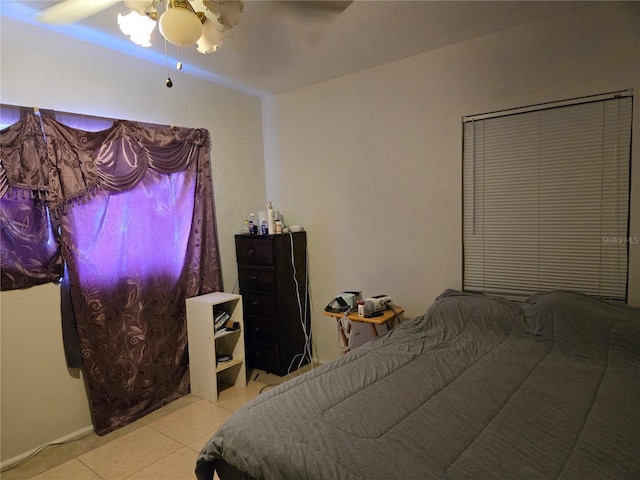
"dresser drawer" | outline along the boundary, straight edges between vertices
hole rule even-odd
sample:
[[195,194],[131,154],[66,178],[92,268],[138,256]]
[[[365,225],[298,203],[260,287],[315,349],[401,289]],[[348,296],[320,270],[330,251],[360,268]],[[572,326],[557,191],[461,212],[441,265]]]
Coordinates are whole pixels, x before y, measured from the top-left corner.
[[276,292],[275,272],[273,267],[263,266],[258,266],[238,265],[238,272],[239,288],[242,290],[255,290],[272,293]]
[[277,301],[276,296],[267,294],[259,294],[251,292],[241,291],[244,315],[267,317],[275,318],[277,311]]
[[256,368],[270,372],[276,373],[281,371],[279,359],[279,351],[277,346],[272,344],[264,344],[260,342],[251,342],[247,342],[246,353],[248,363],[252,368]]
[[263,265],[273,265],[273,247],[270,239],[238,239],[236,242],[236,246],[237,264]]
[[260,317],[245,315],[245,334],[247,341],[255,341],[264,343],[277,344],[277,323],[275,319],[271,319]]

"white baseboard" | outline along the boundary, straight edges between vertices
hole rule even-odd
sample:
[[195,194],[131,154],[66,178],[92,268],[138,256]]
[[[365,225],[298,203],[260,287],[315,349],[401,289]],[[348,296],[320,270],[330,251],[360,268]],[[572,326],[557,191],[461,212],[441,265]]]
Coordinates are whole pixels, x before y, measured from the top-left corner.
[[88,426],[69,434],[42,445],[29,451],[25,452],[5,461],[0,464],[0,472],[15,465],[27,458],[35,452],[45,446],[70,442],[82,437],[93,431],[93,426]]

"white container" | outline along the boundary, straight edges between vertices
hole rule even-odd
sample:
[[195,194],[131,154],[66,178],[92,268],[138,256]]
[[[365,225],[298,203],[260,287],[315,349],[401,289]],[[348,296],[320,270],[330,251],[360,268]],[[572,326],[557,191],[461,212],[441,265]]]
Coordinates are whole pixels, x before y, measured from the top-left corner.
[[277,233],[275,231],[275,220],[274,211],[271,202],[269,202],[268,206],[267,215],[268,231],[269,235]]

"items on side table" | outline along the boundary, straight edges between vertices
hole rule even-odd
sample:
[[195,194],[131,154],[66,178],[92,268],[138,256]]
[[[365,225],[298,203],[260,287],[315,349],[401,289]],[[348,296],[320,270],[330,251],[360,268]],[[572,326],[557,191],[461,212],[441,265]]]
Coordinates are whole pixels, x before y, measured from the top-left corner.
[[[352,311],[338,312],[325,310],[322,314],[335,318],[337,325],[342,355],[353,349],[360,346],[392,328],[395,324],[401,320],[404,309],[400,307],[391,305],[389,301],[389,308],[380,311],[366,313],[366,310],[362,309],[365,313],[363,316],[357,311]],[[362,308],[367,301],[362,301],[363,303]]]

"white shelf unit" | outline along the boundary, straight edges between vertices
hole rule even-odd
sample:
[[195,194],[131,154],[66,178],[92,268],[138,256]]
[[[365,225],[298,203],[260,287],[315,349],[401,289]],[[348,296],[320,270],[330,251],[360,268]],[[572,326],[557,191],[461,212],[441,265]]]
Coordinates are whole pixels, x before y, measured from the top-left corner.
[[[246,372],[242,299],[241,295],[219,292],[216,292],[186,299],[186,306],[190,368],[191,393],[212,402],[217,402],[219,383],[245,387],[247,382]],[[237,322],[241,325],[239,330],[214,332],[214,315],[223,310],[230,314],[229,322]],[[225,362],[216,363],[217,355],[232,355],[232,360]]]

